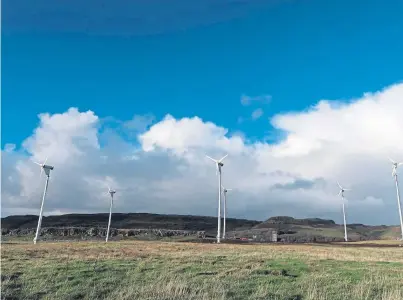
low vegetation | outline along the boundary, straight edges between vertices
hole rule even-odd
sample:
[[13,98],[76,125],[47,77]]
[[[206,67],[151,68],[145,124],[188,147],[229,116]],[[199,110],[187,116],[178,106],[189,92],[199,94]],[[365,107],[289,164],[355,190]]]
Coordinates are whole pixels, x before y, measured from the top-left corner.
[[375,299],[392,300],[403,299],[403,249],[398,247],[385,247],[379,248],[320,245],[256,245],[212,244],[145,241],[121,241],[108,243],[100,242],[43,242],[36,245],[27,242],[3,243],[1,248],[2,254],[1,299],[212,299],[341,299]]

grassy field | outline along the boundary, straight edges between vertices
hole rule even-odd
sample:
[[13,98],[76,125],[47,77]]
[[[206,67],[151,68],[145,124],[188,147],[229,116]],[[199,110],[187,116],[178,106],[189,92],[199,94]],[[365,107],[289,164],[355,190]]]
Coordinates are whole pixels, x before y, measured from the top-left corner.
[[68,242],[31,244],[22,242],[11,243],[3,243],[1,249],[1,261],[2,265],[1,288],[2,299],[207,299],[340,299],[375,299],[394,300],[403,299],[403,248],[388,248],[353,247],[316,245],[251,245],[211,244],[140,241],[121,241],[108,243],[98,242]]
[[[354,245],[367,245],[365,244],[374,245],[378,245],[383,246],[381,245],[396,246],[403,246],[403,241],[399,240],[369,240],[367,241],[363,241],[347,242],[343,242],[335,243],[335,244]],[[403,252],[403,247],[402,250]]]

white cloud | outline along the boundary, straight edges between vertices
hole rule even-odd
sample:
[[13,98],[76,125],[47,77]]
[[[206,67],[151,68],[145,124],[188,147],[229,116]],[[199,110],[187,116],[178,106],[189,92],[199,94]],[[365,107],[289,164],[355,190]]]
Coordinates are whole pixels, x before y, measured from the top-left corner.
[[35,129],[34,134],[24,141],[23,146],[28,152],[32,154],[34,160],[39,161],[43,161],[46,157],[50,157],[54,163],[62,163],[86,154],[90,151],[99,149],[98,135],[98,130],[96,126],[99,120],[91,110],[84,113],[79,112],[77,108],[71,108],[65,113],[51,115],[47,113],[39,115],[40,121],[39,127]]
[[248,106],[252,104],[254,102],[262,104],[267,104],[271,102],[272,96],[270,95],[266,95],[254,96],[254,97],[243,94],[244,95],[241,95],[240,101],[243,106]]
[[11,143],[7,143],[6,145],[5,143],[4,151],[7,152],[13,152],[15,150],[16,146],[16,145]]
[[125,127],[136,132],[136,131],[141,132],[145,131],[154,121],[155,120],[155,116],[151,114],[147,114],[145,115],[134,115],[132,119],[123,123]]
[[252,120],[256,120],[263,116],[264,111],[262,110],[264,109],[259,108],[255,110],[254,110],[251,115],[252,119]]
[[[229,197],[229,216],[256,219],[263,219],[273,215],[291,215],[297,217],[326,217],[341,222],[340,202],[336,180],[353,189],[348,195],[348,222],[398,224],[398,218],[394,187],[388,156],[403,161],[403,142],[398,138],[403,129],[403,84],[396,84],[374,94],[369,93],[346,104],[324,100],[306,111],[278,115],[271,119],[272,124],[285,138],[272,144],[263,141],[251,143],[242,135],[235,134],[230,135],[228,129],[196,117],[177,119],[169,115],[139,134],[138,126],[134,128],[138,139],[130,143],[118,135],[119,130],[100,126],[101,119],[91,111],[81,112],[74,108],[60,114],[41,114],[39,127],[22,144],[22,149],[8,146],[2,152],[2,213],[31,213],[38,209],[43,185],[38,179],[39,169],[29,159],[42,160],[49,155],[48,162],[55,166],[49,188],[49,196],[45,204],[46,212],[108,212],[108,198],[106,186],[111,185],[118,190],[116,197],[116,210],[123,212],[145,212],[216,215],[216,189],[215,165],[205,158],[204,154],[219,157],[229,152],[223,170],[223,183],[234,191]],[[131,129],[123,119],[119,124],[127,129]]]

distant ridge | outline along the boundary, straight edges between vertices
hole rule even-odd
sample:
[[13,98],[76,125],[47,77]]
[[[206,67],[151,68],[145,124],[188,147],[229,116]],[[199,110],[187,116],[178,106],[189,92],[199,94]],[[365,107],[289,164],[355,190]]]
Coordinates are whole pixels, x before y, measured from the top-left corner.
[[270,218],[256,226],[262,227],[266,224],[282,224],[303,225],[328,225],[332,226],[337,224],[332,220],[317,218],[311,218],[297,219],[292,217],[286,216],[276,216]]
[[[308,218],[302,219],[285,216],[274,216],[262,222],[254,220],[227,218],[227,236],[241,237],[268,236],[273,231],[278,231],[279,241],[299,242],[320,241],[334,241],[343,240],[343,230],[341,225],[337,224],[332,220],[317,218]],[[147,213],[114,213],[112,217],[112,227],[116,229],[163,229],[170,230],[203,231],[209,236],[215,236],[217,228],[217,218],[212,216],[176,215],[153,214]],[[43,217],[42,228],[57,228],[84,227],[103,228],[107,226],[108,213],[97,213],[95,214],[69,214]],[[347,224],[348,232],[350,240],[394,239],[399,236],[398,226],[372,226],[361,224]],[[36,228],[38,219],[37,215],[17,215],[1,218],[2,233],[15,229],[23,230]]]
[[[173,215],[142,213],[114,213],[112,217],[112,227],[119,229],[136,229],[140,228],[153,229],[159,229],[161,228],[173,230],[198,230],[211,231],[216,230],[217,222],[217,217],[205,216],[183,215]],[[97,213],[93,214],[70,214],[50,216],[43,217],[42,223],[42,227],[103,227],[107,225],[108,217],[108,213]],[[37,215],[15,215],[1,218],[1,222],[2,228],[10,230],[15,229],[19,229],[36,228],[38,219]],[[242,219],[227,218],[227,226],[228,230],[247,229],[261,223],[258,221]]]

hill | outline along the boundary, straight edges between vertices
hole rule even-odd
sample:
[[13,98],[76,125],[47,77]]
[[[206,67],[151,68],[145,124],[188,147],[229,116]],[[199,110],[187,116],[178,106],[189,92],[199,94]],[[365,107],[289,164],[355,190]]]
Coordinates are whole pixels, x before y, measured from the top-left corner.
[[[333,220],[314,218],[298,219],[286,216],[276,216],[258,224],[246,231],[242,229],[242,233],[249,236],[253,235],[258,237],[267,235],[267,231],[276,231],[280,241],[289,242],[329,242],[342,241],[344,238],[344,229],[343,225],[336,224]],[[399,237],[399,232],[398,227],[381,225],[379,226],[372,226],[361,224],[347,224],[348,239],[353,241],[366,240],[391,239],[395,239]],[[240,231],[235,234],[240,234]]]
[[[114,213],[112,216],[112,227],[118,229],[158,229],[181,230],[200,231],[213,232],[217,230],[217,217],[184,215],[169,215],[142,213]],[[69,214],[43,217],[42,224],[42,228],[49,227],[107,227],[109,213],[100,213],[98,214]],[[23,229],[36,228],[39,216],[33,215],[18,216],[9,216],[1,219],[2,229],[10,230],[15,229]],[[232,230],[249,229],[261,222],[257,221],[242,219],[227,218],[227,230]]]
[[[314,218],[298,219],[286,216],[276,216],[262,222],[252,220],[227,218],[227,237],[232,238],[245,238],[252,240],[265,242],[270,241],[274,238],[279,241],[286,242],[329,242],[342,241],[344,234],[343,226],[336,223],[332,220]],[[171,235],[174,230],[193,232],[204,231],[207,237],[215,237],[217,228],[217,217],[181,215],[167,215],[143,213],[114,213],[112,219],[112,227],[115,231],[134,229],[146,229],[153,233],[157,229],[169,230]],[[48,228],[47,232],[51,236],[53,232],[57,232],[56,228],[67,229],[71,232],[87,232],[85,228],[90,228],[89,232],[104,232],[108,222],[108,213],[98,214],[70,214],[44,217],[42,223],[42,229]],[[357,241],[362,240],[395,239],[400,236],[398,227],[388,226],[370,226],[362,224],[348,224],[348,231],[349,240]],[[32,215],[9,216],[1,219],[2,234],[7,235],[10,230],[17,230],[21,235],[32,234],[37,225],[38,216]],[[82,228],[75,231],[70,228]]]

